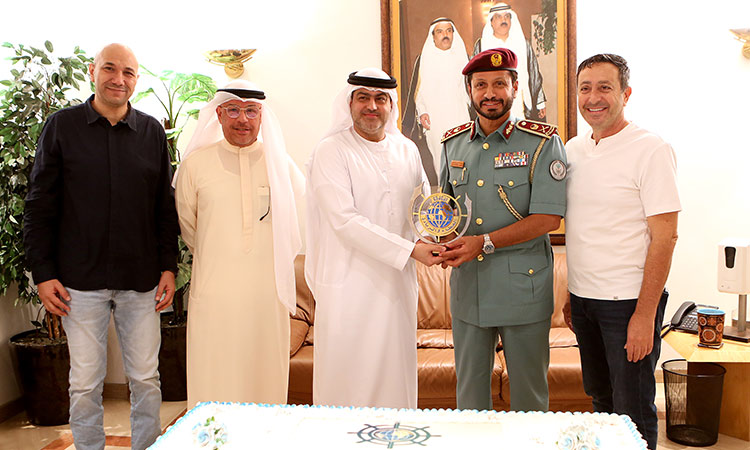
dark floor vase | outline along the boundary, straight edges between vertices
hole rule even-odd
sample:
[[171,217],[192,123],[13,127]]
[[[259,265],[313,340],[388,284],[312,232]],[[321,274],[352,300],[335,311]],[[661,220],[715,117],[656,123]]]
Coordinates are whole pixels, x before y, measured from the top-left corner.
[[18,363],[24,403],[28,418],[32,424],[46,426],[67,424],[69,420],[69,381],[70,361],[67,343],[65,339],[58,342],[45,344],[32,342],[28,339],[38,333],[35,329],[13,336],[10,341],[11,346],[15,351]]
[[162,340],[159,355],[159,368],[162,396],[162,401],[183,401],[187,399],[186,371],[186,325],[185,320],[175,324],[171,324],[173,312],[161,313],[161,334]]

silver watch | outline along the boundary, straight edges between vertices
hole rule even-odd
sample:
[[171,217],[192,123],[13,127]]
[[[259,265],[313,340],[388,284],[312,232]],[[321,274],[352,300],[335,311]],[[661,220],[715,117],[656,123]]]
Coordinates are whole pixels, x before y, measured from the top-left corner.
[[484,238],[484,243],[482,249],[483,253],[487,254],[491,254],[495,252],[495,247],[489,235],[485,233],[483,236]]

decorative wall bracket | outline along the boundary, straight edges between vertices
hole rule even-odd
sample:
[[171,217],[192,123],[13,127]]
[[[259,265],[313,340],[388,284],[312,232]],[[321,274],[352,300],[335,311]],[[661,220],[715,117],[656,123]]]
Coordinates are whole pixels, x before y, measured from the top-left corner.
[[730,29],[729,31],[734,34],[737,39],[744,43],[742,49],[742,53],[744,57],[750,59],[750,28],[745,28],[743,29]]
[[239,78],[244,72],[244,62],[245,62],[252,58],[252,55],[257,49],[228,49],[226,50],[214,50],[206,52],[204,54],[210,62],[219,65],[223,65],[226,74],[231,78]]

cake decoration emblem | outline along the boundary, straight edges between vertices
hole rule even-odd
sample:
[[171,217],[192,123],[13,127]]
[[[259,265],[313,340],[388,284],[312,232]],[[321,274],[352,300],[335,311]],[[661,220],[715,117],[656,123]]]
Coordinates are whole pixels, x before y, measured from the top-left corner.
[[372,425],[366,424],[365,428],[357,432],[349,433],[356,434],[362,440],[356,443],[369,442],[387,446],[389,449],[395,446],[412,445],[424,445],[424,442],[433,437],[439,437],[439,435],[432,435],[426,430],[430,426],[420,427],[415,427],[401,424],[399,421],[392,425]]

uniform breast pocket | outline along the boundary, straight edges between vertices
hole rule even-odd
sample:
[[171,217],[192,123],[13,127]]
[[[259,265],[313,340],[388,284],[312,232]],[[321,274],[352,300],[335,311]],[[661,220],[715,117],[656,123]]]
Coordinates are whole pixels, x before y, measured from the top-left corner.
[[528,171],[524,168],[507,168],[505,169],[496,169],[494,175],[494,184],[501,201],[493,203],[496,209],[507,209],[504,197],[505,196],[512,206],[524,217],[528,214],[528,204],[530,200],[530,185],[528,181]]
[[257,199],[256,206],[257,204],[256,214],[257,218],[262,222],[270,222],[271,217],[270,186],[260,186],[257,188],[256,201]]
[[464,185],[468,182],[469,178],[469,170],[465,167],[461,168],[457,167],[450,167],[449,174],[449,182],[452,186],[456,187]]
[[511,290],[514,298],[521,302],[529,303],[544,300],[545,294],[549,280],[548,260],[546,255],[542,253],[536,254],[515,254],[509,256],[509,268],[511,283]]

